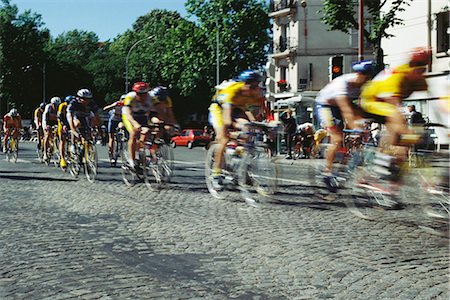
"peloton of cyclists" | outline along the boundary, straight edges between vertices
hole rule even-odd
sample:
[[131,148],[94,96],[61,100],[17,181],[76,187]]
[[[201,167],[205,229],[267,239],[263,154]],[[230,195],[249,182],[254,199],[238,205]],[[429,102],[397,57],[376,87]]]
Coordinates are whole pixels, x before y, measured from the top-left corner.
[[4,116],[3,121],[4,140],[3,151],[5,154],[7,151],[8,140],[12,133],[13,137],[18,138],[20,131],[22,128],[22,122],[21,117],[18,112],[17,109],[13,108]]

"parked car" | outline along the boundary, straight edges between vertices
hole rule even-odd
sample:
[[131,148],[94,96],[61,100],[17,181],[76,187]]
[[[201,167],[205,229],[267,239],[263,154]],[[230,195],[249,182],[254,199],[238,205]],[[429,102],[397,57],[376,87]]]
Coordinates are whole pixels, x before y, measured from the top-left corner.
[[177,146],[186,146],[190,149],[191,149],[196,146],[202,145],[203,146],[207,145],[211,140],[211,136],[203,133],[203,130],[199,129],[185,129],[181,131],[181,133],[177,136],[173,137],[171,140],[171,145],[174,149]]

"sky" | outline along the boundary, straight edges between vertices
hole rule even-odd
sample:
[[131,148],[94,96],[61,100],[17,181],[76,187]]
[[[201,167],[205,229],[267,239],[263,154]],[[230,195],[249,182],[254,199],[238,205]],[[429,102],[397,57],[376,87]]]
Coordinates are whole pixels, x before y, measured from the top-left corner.
[[184,7],[185,0],[11,0],[10,3],[18,6],[20,14],[28,9],[41,15],[46,27],[50,30],[50,34],[54,37],[64,32],[75,29],[95,32],[99,37],[100,41],[112,40],[113,38],[131,28],[136,19],[154,9],[161,9],[174,10],[180,13],[182,16],[187,17],[187,13]]

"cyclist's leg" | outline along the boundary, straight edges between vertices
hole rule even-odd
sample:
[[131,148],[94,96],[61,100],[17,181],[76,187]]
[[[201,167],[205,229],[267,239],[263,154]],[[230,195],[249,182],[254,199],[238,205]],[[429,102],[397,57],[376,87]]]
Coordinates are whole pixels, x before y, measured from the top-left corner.
[[3,152],[6,153],[7,151],[7,145],[10,134],[11,129],[10,128],[6,128],[6,131],[4,133],[4,138],[3,142],[4,142],[3,148]]
[[60,162],[60,166],[64,169],[67,165],[65,158],[65,153],[66,137],[64,128],[63,124],[59,121],[58,122],[58,130],[59,142],[59,146],[58,144],[61,159]]
[[217,142],[218,146],[217,150],[214,154],[213,173],[213,177],[219,177],[221,173],[221,168],[223,160],[223,154],[227,144],[228,140],[227,131],[224,125],[222,109],[217,103],[212,103],[209,109],[210,113],[209,114],[209,122],[213,127],[215,134],[215,141]]
[[132,124],[128,121],[126,117],[123,115],[123,124],[129,134],[128,143],[128,149],[129,161],[128,161],[131,166],[134,167],[134,163],[136,156],[137,140],[136,140],[139,130],[135,129]]

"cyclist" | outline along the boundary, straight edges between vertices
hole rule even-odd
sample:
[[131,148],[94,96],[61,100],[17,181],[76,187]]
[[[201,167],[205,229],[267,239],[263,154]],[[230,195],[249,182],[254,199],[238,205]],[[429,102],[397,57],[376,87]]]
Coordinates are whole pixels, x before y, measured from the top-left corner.
[[43,113],[45,108],[45,104],[43,101],[39,106],[39,107],[35,109],[34,114],[34,122],[36,129],[38,141],[38,146],[37,144],[38,149],[41,149],[43,136],[42,119]]
[[103,110],[107,111],[110,110],[110,115],[108,123],[108,129],[107,127],[109,138],[108,146],[109,150],[109,155],[110,159],[112,158],[113,150],[113,146],[115,137],[115,133],[119,124],[122,120],[122,108],[124,105],[124,100],[126,96],[126,94],[125,94],[121,96],[119,100],[114,102],[111,104],[104,107]]
[[7,151],[7,144],[8,140],[12,133],[16,139],[17,139],[19,135],[19,130],[22,129],[22,122],[21,117],[18,112],[17,109],[13,108],[4,116],[3,120],[4,142],[3,152],[6,153]]
[[[386,70],[380,73],[369,83],[362,89],[361,98],[361,107],[366,114],[380,123],[385,124],[388,134],[382,144],[393,146],[402,146],[414,144],[418,141],[418,136],[409,134],[410,130],[408,129],[406,119],[399,108],[403,99],[407,98],[415,91],[427,91],[427,83],[423,74],[425,73],[426,67],[431,61],[431,50],[424,48],[414,48],[410,55],[408,64],[401,65],[391,70]],[[407,147],[397,147],[396,156],[398,163],[405,161],[407,154]]]
[[[124,105],[122,111],[122,117],[123,123],[129,134],[128,146],[129,158],[129,164],[132,169],[135,169],[135,162],[137,146],[137,137],[140,132],[141,134],[142,127],[145,127],[149,125],[150,118],[155,117],[157,113],[152,101],[149,91],[150,89],[148,84],[144,82],[137,82],[132,86],[132,91],[127,94],[124,100]],[[140,140],[141,143],[145,140],[146,134],[142,134]]]
[[264,99],[260,85],[262,78],[258,72],[250,70],[246,70],[239,75],[236,81],[232,81],[224,82],[220,85],[216,87],[217,91],[212,100],[212,103],[209,108],[209,121],[213,127],[216,135],[216,140],[219,146],[215,156],[213,168],[213,178],[212,182],[215,188],[222,188],[221,163],[223,159],[223,154],[228,141],[228,127],[242,129],[244,123],[251,121],[255,121],[256,119],[252,111],[256,107],[259,114],[264,106]]
[[71,132],[71,143],[70,150],[73,154],[75,151],[75,138],[81,134],[85,139],[90,140],[91,138],[92,127],[97,126],[100,122],[100,118],[98,114],[98,108],[96,104],[92,100],[93,96],[91,90],[83,88],[77,91],[77,95],[69,104],[67,108],[67,119]]
[[57,124],[57,115],[58,107],[61,102],[61,100],[59,97],[55,96],[56,97],[52,97],[50,103],[46,105],[44,111],[42,121],[44,132],[44,153],[43,157],[44,161],[47,160],[47,150],[49,145],[49,141],[53,138],[52,126],[58,125]]
[[69,124],[67,118],[67,109],[68,105],[71,101],[75,99],[75,96],[70,95],[65,97],[64,101],[58,106],[57,119],[58,117],[58,134],[60,141],[59,148],[61,160],[60,159],[60,164],[61,168],[66,168],[67,164],[65,157],[66,137],[67,131],[69,127]]
[[[161,121],[168,124],[173,125],[175,129],[175,131],[179,131],[179,126],[173,112],[173,105],[171,97],[170,97],[166,87],[162,86],[158,86],[153,89],[149,92],[152,98],[153,105],[157,113],[157,118]],[[173,135],[167,133],[171,129],[170,126],[165,126],[164,138],[168,144],[172,136]]]
[[352,65],[353,73],[345,74],[336,78],[328,84],[319,92],[315,101],[315,111],[321,127],[326,128],[330,135],[330,142],[331,146],[327,149],[326,155],[326,164],[324,172],[324,181],[330,191],[336,191],[332,173],[333,169],[333,164],[338,147],[342,146],[344,124],[344,120],[348,128],[352,129],[355,127],[354,122],[358,118],[358,107],[351,101],[359,99],[361,88],[372,77],[374,70],[374,64],[370,61],[360,61]]

